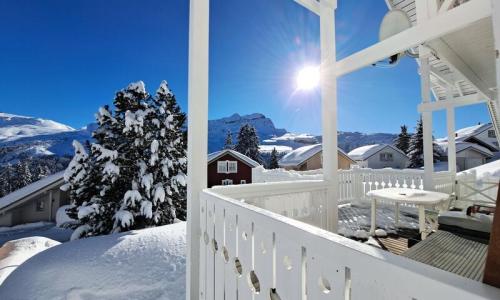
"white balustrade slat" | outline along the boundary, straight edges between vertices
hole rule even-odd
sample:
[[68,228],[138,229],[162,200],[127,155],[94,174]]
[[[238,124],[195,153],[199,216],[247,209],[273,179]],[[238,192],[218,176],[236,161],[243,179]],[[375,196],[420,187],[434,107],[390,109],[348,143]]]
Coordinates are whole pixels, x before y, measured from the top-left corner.
[[214,238],[211,242],[211,245],[215,254],[214,265],[215,268],[214,273],[216,287],[214,291],[215,299],[224,299],[225,285],[225,262],[223,253],[224,245],[224,234],[225,229],[224,214],[224,205],[215,205],[214,221],[215,227],[214,234]]
[[208,242],[208,235],[206,234],[207,230],[207,210],[206,212],[208,197],[201,197],[200,202],[200,224],[201,228],[200,233],[201,231],[200,242],[200,272],[199,276],[200,280],[200,290],[199,295],[201,300],[207,299],[206,296],[206,276],[207,278],[206,264],[207,258],[210,253],[207,249],[207,245],[205,242],[206,239]]
[[238,257],[237,246],[238,235],[237,228],[237,221],[236,212],[232,208],[225,206],[225,245],[227,253],[227,262],[225,265],[225,293],[226,299],[237,299],[238,283],[238,277],[240,276],[237,270],[235,258]]
[[206,300],[215,300],[215,287],[216,285],[214,273],[215,267],[215,254],[211,245],[212,241],[214,237],[215,226],[214,219],[214,209],[216,205],[213,198],[207,199],[207,205],[206,209],[207,213],[206,218],[206,233],[203,238],[204,240],[206,251],[206,272],[207,276],[206,289]]
[[239,258],[241,265],[242,271],[242,275],[239,279],[238,288],[238,299],[245,300],[253,299],[254,292],[250,281],[250,275],[254,268],[253,255],[253,230],[252,219],[248,215],[244,214],[238,214],[238,230],[239,234],[238,241],[238,252]]
[[298,300],[302,298],[302,249],[300,245],[296,240],[297,237],[288,235],[282,232],[278,232],[275,237],[276,265],[276,290],[282,299]]
[[307,293],[308,299],[345,299],[345,264],[339,256],[328,255],[323,251],[321,251],[312,245],[307,245],[306,255],[307,267],[306,281],[307,283]]
[[274,267],[273,255],[274,251],[273,238],[273,232],[268,228],[263,227],[258,224],[254,224],[254,268],[260,284],[260,290],[259,294],[255,295],[255,299],[262,299],[268,300],[270,295],[271,289],[275,288],[274,277]]

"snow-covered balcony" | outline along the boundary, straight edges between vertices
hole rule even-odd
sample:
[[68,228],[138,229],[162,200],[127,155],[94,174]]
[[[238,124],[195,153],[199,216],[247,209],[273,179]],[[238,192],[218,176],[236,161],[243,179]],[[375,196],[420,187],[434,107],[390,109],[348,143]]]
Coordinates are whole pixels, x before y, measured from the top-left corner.
[[[412,188],[439,191],[466,197],[472,186],[459,187],[455,169],[454,110],[458,106],[487,102],[497,134],[499,122],[496,112],[498,98],[498,85],[500,65],[498,58],[473,51],[475,46],[484,44],[500,46],[500,7],[493,0],[449,1],[423,0],[385,1],[391,10],[401,4],[404,8],[413,7],[410,27],[372,46],[336,62],[335,41],[335,18],[336,0],[295,0],[301,5],[319,15],[321,39],[321,81],[323,148],[323,178],[319,180],[256,184],[206,189],[208,94],[209,6],[209,0],[191,0],[190,21],[188,175],[188,286],[187,299],[443,299],[500,299],[500,289],[444,271],[338,235],[339,203],[364,199],[367,191],[398,185]],[[421,171],[353,170],[339,172],[337,164],[337,78],[410,49],[418,49],[421,80],[422,104],[417,108],[422,112],[425,168]],[[435,174],[433,165],[432,128],[432,111],[446,109],[448,132],[448,146],[449,172]],[[487,34],[459,49],[452,47],[478,35],[465,29],[473,28]]]

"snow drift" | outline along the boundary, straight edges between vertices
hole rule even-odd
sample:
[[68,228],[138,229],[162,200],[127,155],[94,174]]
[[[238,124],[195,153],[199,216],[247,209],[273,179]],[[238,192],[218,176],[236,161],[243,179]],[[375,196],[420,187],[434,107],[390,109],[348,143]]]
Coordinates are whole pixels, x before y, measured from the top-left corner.
[[[20,265],[34,255],[49,248],[60,244],[59,242],[43,237],[30,237],[10,241],[5,243],[0,249],[0,284]],[[0,297],[2,299],[10,299],[7,297]]]
[[185,281],[186,223],[182,222],[176,224],[157,227],[153,228],[78,240],[63,244],[42,252],[27,261],[15,270],[0,287],[0,299],[145,299],[160,299],[171,300],[184,299],[186,286]]

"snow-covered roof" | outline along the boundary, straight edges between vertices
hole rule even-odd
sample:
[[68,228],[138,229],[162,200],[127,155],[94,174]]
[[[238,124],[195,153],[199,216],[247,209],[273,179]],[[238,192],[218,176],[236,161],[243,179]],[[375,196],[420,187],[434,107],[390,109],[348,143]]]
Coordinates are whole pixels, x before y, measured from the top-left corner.
[[372,145],[368,145],[356,148],[349,152],[348,155],[351,159],[358,161],[362,161],[367,159],[372,156],[384,149],[388,147],[400,153],[405,156],[406,156],[406,154],[396,147],[393,146],[389,144],[374,144]]
[[259,145],[259,152],[264,153],[271,153],[275,148],[278,153],[288,153],[292,151],[293,149],[293,148],[289,146],[279,145]]
[[[483,132],[487,130],[493,129],[493,125],[490,123],[486,123],[484,124],[480,124],[460,129],[455,132],[457,142],[458,141],[463,141],[467,139]],[[445,137],[437,140],[439,142],[443,142],[449,140],[447,139],[449,138]]]
[[269,139],[264,140],[263,142],[266,143],[274,143],[282,141],[292,141],[304,143],[317,143],[318,141],[316,137],[310,134],[304,133],[300,134],[290,133],[285,133],[284,135],[277,137],[273,137]]
[[0,210],[2,210],[13,204],[46,188],[57,183],[62,183],[63,179],[64,171],[62,171],[48,176],[30,184],[7,195],[1,198],[0,199]]
[[[298,148],[289,153],[282,157],[279,161],[279,165],[284,167],[289,166],[297,166],[301,164],[313,156],[322,151],[322,144],[317,144],[313,145],[310,145]],[[344,156],[348,157],[346,153],[339,148],[338,147],[338,152]]]
[[[482,153],[487,156],[492,157],[494,156],[492,152],[488,149],[480,145],[473,143],[466,142],[462,142],[458,141],[457,143],[456,141],[456,153],[463,151],[467,149],[473,149]],[[443,151],[446,155],[448,147],[448,143],[446,142],[439,142],[438,145]]]
[[236,151],[228,149],[224,149],[224,150],[219,151],[208,154],[207,161],[208,159],[208,164],[209,164],[214,161],[220,157],[224,155],[229,154],[250,166],[251,167],[256,167],[260,165],[259,163],[243,154],[240,153]]

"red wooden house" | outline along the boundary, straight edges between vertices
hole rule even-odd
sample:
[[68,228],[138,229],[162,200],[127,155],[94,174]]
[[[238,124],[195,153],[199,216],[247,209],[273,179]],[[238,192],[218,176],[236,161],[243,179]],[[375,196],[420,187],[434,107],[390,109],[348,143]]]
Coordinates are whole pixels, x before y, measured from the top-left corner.
[[207,184],[209,188],[215,185],[222,185],[243,184],[252,183],[252,168],[259,166],[259,163],[244,155],[236,151],[227,149],[208,154]]

